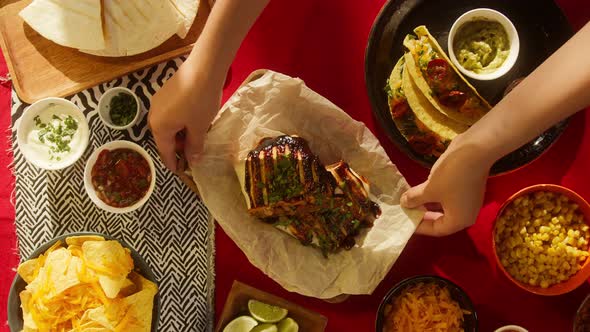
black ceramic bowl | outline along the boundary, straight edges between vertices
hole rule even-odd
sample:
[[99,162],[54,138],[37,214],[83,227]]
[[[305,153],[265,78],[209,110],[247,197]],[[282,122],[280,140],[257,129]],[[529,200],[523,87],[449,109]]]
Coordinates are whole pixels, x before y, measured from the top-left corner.
[[461,308],[472,313],[468,315],[464,315],[464,325],[463,327],[465,332],[474,332],[478,331],[478,324],[476,311],[469,297],[462,289],[452,282],[444,278],[437,276],[426,275],[424,276],[418,276],[409,278],[402,281],[395,285],[386,295],[383,299],[378,309],[376,320],[375,332],[382,332],[385,321],[384,320],[384,314],[385,306],[398,296],[407,287],[421,282],[426,283],[435,283],[441,287],[449,288],[453,300],[457,301]]
[[[64,243],[67,237],[76,236],[92,235],[101,236],[108,240],[115,240],[121,243],[122,246],[129,249],[134,262],[135,271],[140,274],[145,278],[157,284],[158,283],[150,267],[140,255],[131,247],[125,242],[105,234],[90,232],[78,232],[59,236],[45,243],[36,249],[27,259],[32,259],[38,257],[48,249],[55,243],[60,240]],[[22,331],[23,323],[21,304],[19,293],[25,289],[26,283],[17,273],[10,288],[7,308],[8,322],[12,332]],[[157,331],[159,319],[160,305],[160,291],[154,296],[154,302],[152,316],[152,331]]]
[[576,313],[574,320],[573,328],[573,332],[584,332],[590,330],[590,295],[588,295],[583,301],[579,307]]
[[[487,81],[467,80],[493,105],[500,101],[508,87],[513,82],[528,75],[574,34],[566,18],[553,0],[534,0],[534,15],[531,9],[532,1],[488,0],[389,0],[378,14],[369,36],[365,57],[365,81],[374,116],[390,139],[408,156],[426,168],[430,168],[436,159],[426,157],[413,151],[392,120],[387,103],[387,95],[384,88],[396,61],[404,54],[403,40],[416,26],[425,25],[448,55],[447,42],[449,32],[455,20],[464,13],[474,8],[489,8],[499,11],[509,18],[518,32],[520,41],[520,52],[515,64],[510,71],[498,79]],[[495,163],[490,171],[492,175],[510,172],[524,166],[537,158],[555,142],[567,125],[566,120],[545,131],[542,135]]]

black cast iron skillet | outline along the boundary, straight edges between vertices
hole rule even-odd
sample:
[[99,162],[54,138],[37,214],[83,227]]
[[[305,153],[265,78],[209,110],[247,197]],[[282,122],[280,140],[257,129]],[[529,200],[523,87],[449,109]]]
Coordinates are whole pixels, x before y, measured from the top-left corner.
[[[365,58],[365,80],[374,115],[391,140],[408,156],[429,169],[435,161],[413,151],[399,131],[391,118],[384,89],[387,80],[395,64],[404,53],[403,38],[419,25],[425,25],[448,55],[447,45],[448,33],[455,20],[464,13],[472,9],[485,7],[497,10],[507,16],[515,26],[518,32],[520,41],[520,52],[514,67],[505,75],[493,81],[480,81],[468,79],[487,100],[493,105],[500,101],[508,85],[516,79],[525,77],[529,74],[572,36],[573,32],[561,10],[552,0],[500,0],[496,1],[484,0],[391,0],[386,3],[377,17],[370,33]],[[567,119],[549,129],[537,138],[496,162],[492,167],[491,174],[495,175],[516,170],[537,158],[555,142],[567,125]]]

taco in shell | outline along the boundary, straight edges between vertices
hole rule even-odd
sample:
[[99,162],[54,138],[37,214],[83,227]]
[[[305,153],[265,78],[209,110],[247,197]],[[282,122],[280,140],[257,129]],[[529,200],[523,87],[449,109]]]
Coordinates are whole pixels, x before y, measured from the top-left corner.
[[407,35],[403,43],[408,51],[404,57],[408,72],[418,88],[435,109],[451,119],[468,126],[473,124],[490,110],[491,106],[461,74],[449,59],[435,39],[428,31],[425,26],[420,26],[414,29],[415,35]]
[[415,152],[421,155],[435,159],[443,153],[452,139],[469,127],[453,120],[436,110],[417,87],[406,69],[405,57],[401,57],[397,62],[391,74],[386,88],[388,95],[388,102],[392,118],[401,133]]

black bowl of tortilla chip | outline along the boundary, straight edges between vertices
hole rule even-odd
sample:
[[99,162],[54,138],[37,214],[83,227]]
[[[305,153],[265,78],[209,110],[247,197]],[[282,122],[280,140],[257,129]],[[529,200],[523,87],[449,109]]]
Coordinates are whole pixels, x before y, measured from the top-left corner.
[[[540,0],[535,3],[535,15],[531,15],[530,3],[523,1],[453,0],[432,1],[420,0],[389,0],[380,11],[370,32],[365,57],[365,81],[374,116],[390,139],[408,156],[426,168],[430,168],[456,135],[465,130],[502,99],[509,86],[527,76],[539,65],[572,36],[573,32],[561,10],[552,0]],[[456,19],[466,12],[476,8],[491,8],[504,14],[515,25],[520,41],[520,50],[517,61],[510,71],[501,77],[490,81],[479,81],[462,77],[447,57],[447,41],[449,32]],[[502,174],[521,168],[540,156],[556,141],[567,125],[566,120],[549,129],[537,138],[496,162],[491,169],[491,175]],[[440,89],[440,85],[425,84],[440,76],[435,73],[448,73],[445,77],[453,77],[446,89]],[[474,118],[465,118],[474,104],[465,100],[481,104]],[[423,33],[434,47],[414,47],[422,38]],[[413,95],[404,104],[404,87]],[[389,84],[391,76],[395,82],[396,68],[400,69],[397,73],[399,84]],[[432,70],[432,78],[425,75],[427,66]],[[435,50],[438,56],[432,56],[430,50]],[[411,80],[403,77],[409,71]],[[409,59],[407,53],[413,54]],[[420,72],[424,78],[420,80]]]
[[[426,275],[412,277],[404,280],[395,285],[386,295],[379,306],[376,319],[376,332],[409,331],[419,331],[434,330],[435,325],[445,323],[449,331],[457,331],[474,332],[478,331],[478,319],[473,305],[469,297],[459,286],[444,278],[437,276]],[[410,310],[414,307],[420,310]],[[417,311],[420,315],[414,315]]]
[[74,327],[85,328],[89,330],[102,328],[133,331],[157,331],[159,318],[160,298],[155,276],[149,266],[137,252],[124,242],[104,234],[89,232],[80,232],[59,236],[42,245],[33,252],[28,259],[20,264],[9,292],[7,312],[10,331],[22,331],[25,325],[43,328],[56,327],[68,330]]

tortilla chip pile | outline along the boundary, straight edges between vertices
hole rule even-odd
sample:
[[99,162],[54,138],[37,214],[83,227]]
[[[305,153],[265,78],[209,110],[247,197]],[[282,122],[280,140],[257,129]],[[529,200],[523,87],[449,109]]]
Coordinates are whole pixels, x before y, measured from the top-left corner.
[[80,236],[66,238],[66,248],[60,240],[37,258],[26,261],[19,266],[17,272],[28,285],[20,294],[24,322],[23,331],[124,331],[151,331],[153,300],[158,290],[156,285],[133,271],[134,266],[130,251],[117,241],[107,241],[99,236]]

